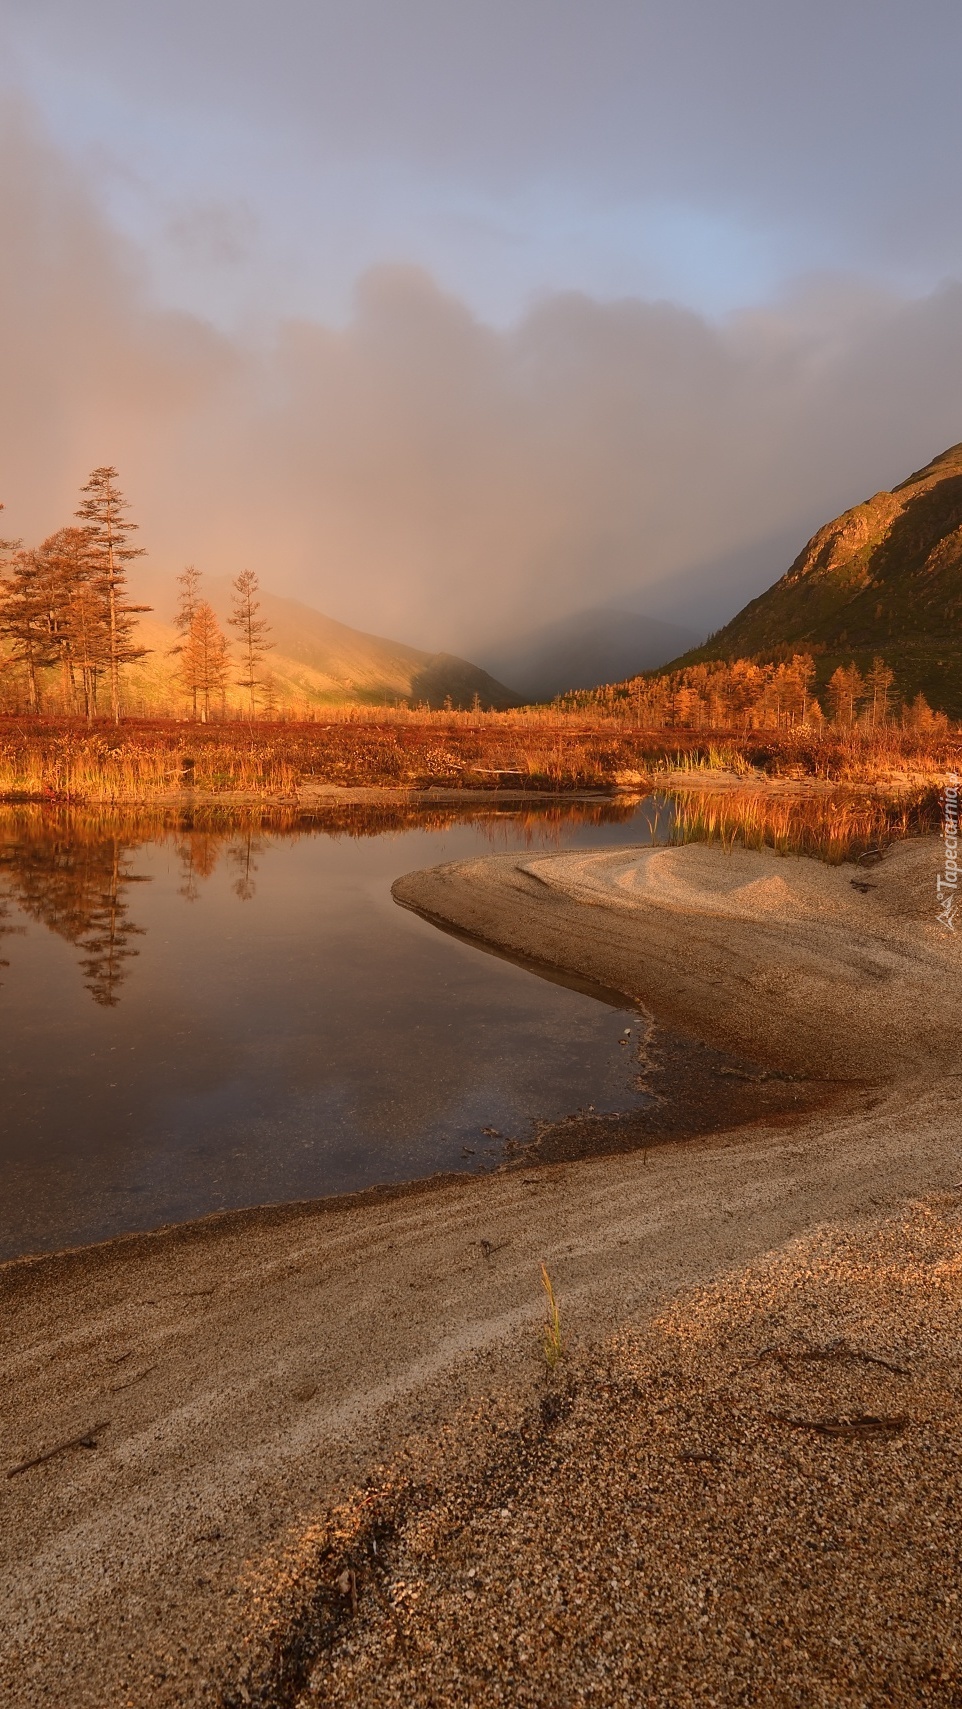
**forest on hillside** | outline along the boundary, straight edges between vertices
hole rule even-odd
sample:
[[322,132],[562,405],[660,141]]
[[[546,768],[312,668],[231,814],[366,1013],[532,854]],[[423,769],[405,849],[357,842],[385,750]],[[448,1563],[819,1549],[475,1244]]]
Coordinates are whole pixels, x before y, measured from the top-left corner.
[[854,661],[836,668],[820,698],[814,691],[817,664],[810,653],[796,653],[783,662],[761,662],[746,658],[696,664],[673,671],[644,674],[620,683],[561,696],[558,705],[572,711],[630,715],[643,728],[738,732],[816,728],[828,723],[840,730],[880,731],[893,726],[925,734],[948,730],[950,722],[944,713],[933,711],[921,693],[905,704],[894,691],[895,673],[877,656],[864,674]]

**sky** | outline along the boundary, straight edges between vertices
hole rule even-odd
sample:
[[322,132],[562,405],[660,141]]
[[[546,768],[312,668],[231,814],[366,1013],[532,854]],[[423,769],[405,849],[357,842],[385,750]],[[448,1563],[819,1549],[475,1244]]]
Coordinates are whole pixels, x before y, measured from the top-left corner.
[[0,487],[5,529],[35,540],[67,520],[91,466],[116,463],[141,524],[148,583],[192,561],[218,575],[252,566],[266,585],[372,631],[469,654],[501,634],[600,603],[622,603],[708,631],[783,571],[816,526],[962,438],[962,110],[962,8],[936,0],[429,0],[0,0],[0,365]]

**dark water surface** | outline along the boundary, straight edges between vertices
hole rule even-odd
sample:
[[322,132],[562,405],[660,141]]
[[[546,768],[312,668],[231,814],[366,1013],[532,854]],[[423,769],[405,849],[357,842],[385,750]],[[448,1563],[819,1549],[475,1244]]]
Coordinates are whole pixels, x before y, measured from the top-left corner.
[[582,1109],[627,1110],[640,1104],[633,1014],[446,935],[391,901],[392,880],[413,868],[499,851],[650,842],[659,806],[653,799],[639,805],[589,804],[531,810],[353,809],[325,821],[210,814],[169,822],[30,806],[0,808],[0,1257],[84,1242],[237,1206],[320,1195],[500,1162],[506,1140],[529,1140],[535,1120],[561,1118]]

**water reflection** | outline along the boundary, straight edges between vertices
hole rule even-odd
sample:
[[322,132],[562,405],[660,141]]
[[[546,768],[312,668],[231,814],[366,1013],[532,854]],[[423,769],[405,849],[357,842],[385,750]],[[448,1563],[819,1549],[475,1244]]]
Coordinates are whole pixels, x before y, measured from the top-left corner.
[[22,928],[9,924],[9,901],[15,902],[23,914],[78,948],[84,986],[96,1003],[111,1008],[119,1003],[122,985],[139,951],[132,940],[145,935],[145,928],[131,917],[131,887],[152,882],[149,875],[135,870],[132,857],[146,843],[172,845],[183,872],[178,895],[195,903],[222,861],[233,872],[232,893],[242,903],[254,898],[259,863],[276,841],[321,833],[329,837],[370,838],[414,829],[436,831],[463,824],[476,828],[492,846],[558,844],[572,828],[630,823],[637,808],[636,800],[481,807],[466,813],[460,808],[348,803],[305,813],[295,808],[224,809],[214,806],[173,816],[134,810],[95,810],[34,804],[0,809],[0,937],[21,934]]
[[42,809],[14,810],[0,816],[0,878],[6,911],[12,899],[26,918],[38,922],[80,950],[79,964],[87,991],[100,1006],[115,1007],[130,962],[138,953],[131,940],[144,932],[130,917],[129,889],[150,880],[131,869],[131,854],[137,842],[124,836],[122,829],[91,817]]
[[509,1140],[524,1143],[539,1118],[558,1120],[579,1110],[632,1110],[643,1100],[637,1055],[623,1046],[632,1015],[448,936],[392,901],[391,884],[403,871],[501,850],[649,842],[660,820],[655,802],[548,803],[531,807],[351,805],[314,812],[206,809],[192,814],[86,813],[65,807],[21,806],[0,810],[0,927],[7,961],[0,991],[0,1256],[88,1241],[232,1206],[322,1195],[446,1170],[494,1167]]

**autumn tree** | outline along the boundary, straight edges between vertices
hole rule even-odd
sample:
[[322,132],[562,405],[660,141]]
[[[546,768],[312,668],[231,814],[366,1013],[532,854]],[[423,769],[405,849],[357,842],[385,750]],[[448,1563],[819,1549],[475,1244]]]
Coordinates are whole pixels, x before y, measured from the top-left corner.
[[234,593],[230,626],[237,632],[241,653],[241,673],[237,684],[248,692],[250,715],[252,721],[256,716],[256,693],[261,684],[260,669],[264,654],[276,644],[267,638],[270,633],[270,624],[259,615],[260,607],[258,578],[253,571],[245,570],[232,582]]
[[120,719],[120,672],[123,665],[144,656],[147,650],[134,642],[135,616],[151,607],[131,603],[127,591],[127,566],[134,558],[144,555],[144,548],[132,546],[130,536],[139,526],[126,517],[129,506],[117,484],[117,470],[111,466],[103,466],[94,470],[82,491],[85,495],[76,513],[87,535],[88,549],[96,581],[106,604],[108,631],[108,665],[110,678],[111,710],[115,723]]
[[201,722],[209,722],[213,703],[223,706],[230,664],[227,642],[209,602],[200,598],[194,606],[189,628],[181,650],[181,679],[192,695],[196,716],[199,703]]
[[276,718],[278,711],[278,698],[276,681],[272,672],[269,668],[264,673],[262,680],[262,704],[264,715],[268,720],[272,721]]
[[[22,540],[4,539],[0,538],[0,574],[4,569],[8,561],[8,554],[19,550],[22,544]],[[0,511],[4,510],[5,506],[0,502]]]
[[931,735],[938,731],[944,731],[949,725],[945,714],[933,710],[923,693],[919,692],[904,713],[904,720],[908,727],[917,732]]
[[4,585],[0,618],[4,635],[10,644],[13,655],[25,667],[31,710],[37,714],[41,710],[40,671],[56,662],[59,654],[50,630],[50,599],[45,568],[40,552],[21,549],[15,553],[11,563],[11,572]]
[[841,726],[850,727],[854,724],[858,708],[865,692],[865,682],[854,662],[847,666],[839,666],[828,682],[828,694],[834,722]]
[[872,729],[887,723],[888,696],[894,681],[894,674],[881,657],[876,656],[866,677],[866,689],[871,695],[871,719]]
[[170,651],[171,655],[181,657],[179,674],[182,684],[191,700],[192,716],[196,721],[198,710],[198,685],[184,656],[187,638],[191,630],[200,596],[201,573],[194,565],[188,564],[178,578],[179,601],[174,620],[174,626],[181,639]]
[[85,529],[67,526],[47,538],[38,550],[48,602],[48,625],[52,646],[61,671],[63,705],[91,717],[96,705],[96,685],[109,663],[109,616],[105,596],[88,549],[90,543]]

